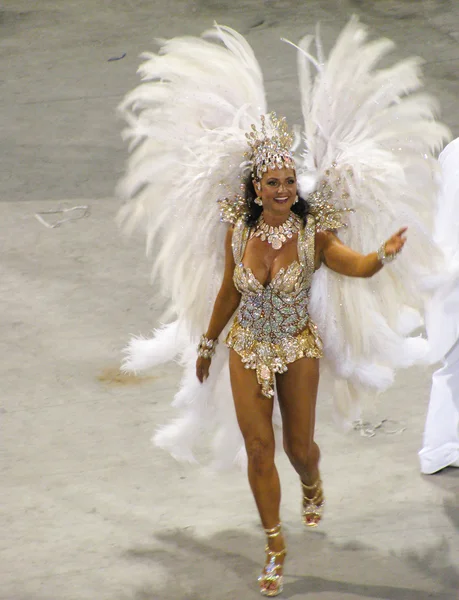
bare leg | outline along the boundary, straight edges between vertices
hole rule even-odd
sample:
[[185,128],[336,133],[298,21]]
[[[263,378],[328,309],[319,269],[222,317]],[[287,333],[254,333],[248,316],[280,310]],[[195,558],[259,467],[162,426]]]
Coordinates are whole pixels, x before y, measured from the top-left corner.
[[[248,478],[264,529],[271,529],[280,523],[279,509],[281,496],[279,476],[274,462],[275,442],[272,422],[273,400],[263,396],[254,371],[245,368],[238,354],[231,349],[230,354],[230,373],[232,389],[238,422],[245,444],[248,460]],[[282,533],[274,538],[268,539],[268,546],[272,551],[277,552],[283,550],[285,546]],[[284,556],[276,559],[276,564],[283,564]]]
[[320,450],[314,439],[316,402],[319,379],[319,360],[310,358],[303,358],[290,364],[287,372],[277,376],[277,387],[283,422],[284,442],[284,448],[291,463],[299,475],[302,483],[304,496],[319,505],[323,503],[323,496],[319,482],[319,468]]

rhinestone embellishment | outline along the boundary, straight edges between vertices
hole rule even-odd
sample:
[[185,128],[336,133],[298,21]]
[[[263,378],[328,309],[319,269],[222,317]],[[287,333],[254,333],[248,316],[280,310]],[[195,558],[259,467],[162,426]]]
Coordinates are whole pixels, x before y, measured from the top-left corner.
[[275,227],[271,226],[266,223],[262,214],[259,219],[255,230],[252,235],[252,237],[260,237],[261,241],[266,241],[276,250],[281,249],[283,244],[294,235],[298,233],[301,227],[301,220],[294,213],[290,213],[288,218],[282,225]]
[[236,264],[233,277],[235,285],[242,296],[236,317],[226,339],[226,344],[237,352],[247,369],[254,369],[263,395],[269,398],[274,396],[275,374],[285,372],[289,364],[303,357],[318,358],[322,357],[322,343],[316,326],[311,320],[308,313],[309,292],[314,268],[314,248],[315,220],[309,215],[305,229],[302,226],[298,234],[298,260],[279,270],[269,283],[265,286],[257,280],[250,268],[245,266],[242,261],[246,244],[250,235],[249,229],[242,219],[236,226],[232,238],[233,254]]

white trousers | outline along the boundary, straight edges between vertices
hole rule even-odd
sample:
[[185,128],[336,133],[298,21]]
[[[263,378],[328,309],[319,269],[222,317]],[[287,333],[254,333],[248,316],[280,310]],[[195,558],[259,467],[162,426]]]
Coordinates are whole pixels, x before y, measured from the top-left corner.
[[432,474],[450,465],[459,466],[459,339],[444,358],[442,367],[433,374],[431,392],[423,439],[423,447],[419,454],[421,466],[421,472],[425,474]]

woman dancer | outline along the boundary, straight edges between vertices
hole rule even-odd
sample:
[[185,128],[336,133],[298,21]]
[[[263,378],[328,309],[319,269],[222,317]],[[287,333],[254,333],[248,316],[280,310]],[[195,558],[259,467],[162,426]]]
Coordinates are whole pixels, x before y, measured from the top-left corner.
[[229,364],[234,403],[248,458],[248,477],[268,540],[266,549],[267,563],[259,579],[261,591],[266,596],[276,596],[282,589],[282,567],[286,551],[280,523],[280,482],[274,461],[275,439],[272,421],[275,380],[282,421],[284,449],[300,478],[303,490],[303,523],[313,528],[320,522],[324,501],[323,491],[318,467],[320,451],[314,439],[315,411],[319,377],[319,359],[322,355],[322,344],[315,325],[308,315],[308,300],[313,273],[323,264],[337,273],[353,277],[371,277],[381,269],[385,261],[394,259],[405,243],[405,229],[401,229],[376,251],[365,256],[348,249],[331,231],[316,231],[315,221],[304,199],[298,197],[293,157],[276,137],[257,140],[253,153],[252,185],[259,196],[248,195],[247,202],[250,212],[228,231],[225,244],[226,251],[224,279],[216,300],[209,326],[199,345],[196,372],[201,383],[208,377],[212,354],[221,334],[234,312],[238,310],[226,340],[230,350]]
[[[316,527],[321,517],[323,494],[318,468],[319,450],[314,441],[315,406],[318,380],[318,360],[322,355],[339,383],[338,410],[350,420],[355,413],[360,388],[388,389],[396,368],[411,365],[425,355],[425,343],[407,334],[417,323],[415,317],[422,305],[417,282],[435,263],[436,251],[431,242],[430,218],[435,197],[433,154],[448,132],[433,119],[434,106],[429,98],[409,95],[421,86],[417,61],[407,61],[377,72],[373,66],[392,46],[386,39],[366,44],[366,31],[353,19],[341,34],[327,61],[320,53],[317,62],[309,53],[310,37],[300,43],[299,60],[305,151],[301,158],[293,160],[294,141],[284,121],[267,112],[261,71],[248,43],[233,30],[217,26],[205,35],[222,41],[223,47],[204,39],[177,38],[164,43],[159,55],[148,55],[141,71],[147,82],[128,95],[122,106],[134,150],[120,190],[127,200],[120,217],[127,229],[139,224],[146,228],[149,246],[157,242],[154,273],[178,318],[156,332],[153,340],[133,339],[123,368],[136,371],[180,356],[185,376],[173,404],[181,411],[177,420],[156,432],[155,442],[179,459],[194,461],[193,447],[205,430],[213,432],[217,466],[248,462],[249,480],[268,538],[267,561],[260,577],[261,594],[273,597],[282,591],[282,568],[285,552],[279,517],[279,484],[274,462],[274,429],[282,424],[284,447],[303,484],[303,522]],[[404,227],[388,239],[388,235],[403,224],[410,228],[410,241],[402,259],[380,272],[383,263],[394,257],[404,245]],[[216,342],[237,309],[237,315],[225,337],[229,348]],[[341,232],[343,244],[334,233],[348,221],[350,226]],[[314,79],[308,70],[311,63],[318,69]],[[375,253],[375,240],[386,240]]]

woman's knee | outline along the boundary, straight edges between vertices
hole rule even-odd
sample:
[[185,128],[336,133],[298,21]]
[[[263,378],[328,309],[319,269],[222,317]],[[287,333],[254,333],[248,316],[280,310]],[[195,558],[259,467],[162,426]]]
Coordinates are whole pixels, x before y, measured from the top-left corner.
[[309,468],[317,465],[320,457],[320,451],[318,445],[314,442],[310,442],[307,440],[302,439],[292,440],[284,439],[284,449],[289,459],[294,466]]
[[249,466],[261,475],[274,467],[274,455],[275,449],[274,444],[274,440],[264,436],[257,436],[246,439],[245,443]]

